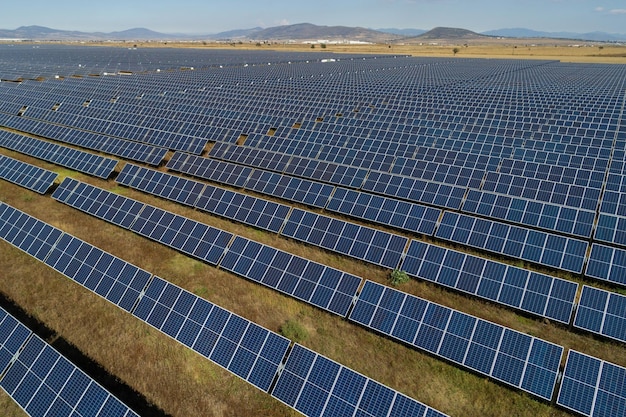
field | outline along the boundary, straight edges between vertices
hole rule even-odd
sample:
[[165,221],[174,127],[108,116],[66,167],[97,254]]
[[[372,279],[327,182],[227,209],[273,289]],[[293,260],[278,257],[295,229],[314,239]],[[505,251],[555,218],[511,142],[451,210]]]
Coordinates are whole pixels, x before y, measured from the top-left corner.
[[[280,333],[348,367],[453,417],[557,417],[571,415],[564,410],[504,385],[377,334],[365,328],[227,272],[190,258],[178,252],[53,200],[49,195],[40,195],[3,180],[0,184],[0,200],[94,245],[270,330]],[[46,340],[64,354],[76,361],[100,383],[142,416],[295,416],[300,414],[151,327],[128,314],[5,242],[0,240],[0,305],[37,327]],[[114,179],[102,180],[2,148],[0,154],[56,172],[60,180],[70,177],[347,272],[388,286],[389,270],[336,254],[265,231],[224,219],[119,185]],[[626,351],[622,345],[545,319],[541,319],[436,286],[429,282],[413,280],[399,287],[403,291],[501,325],[622,366],[626,366]],[[453,46],[412,46],[392,45],[347,47],[328,45],[323,52],[362,54],[387,54],[464,58],[522,58],[591,63],[626,63],[626,48],[614,46],[581,48],[565,46],[460,46],[458,54],[452,52]],[[286,45],[235,45],[234,49],[310,52],[310,47]],[[526,268],[581,283],[590,284],[579,275],[525,263]],[[24,416],[24,412],[2,391],[0,405],[4,416]],[[484,257],[518,265],[517,261],[467,249]],[[192,45],[202,50],[221,50],[223,45]],[[412,238],[411,233],[375,226]],[[139,44],[139,48],[165,45]],[[117,166],[116,174],[125,166],[123,161]],[[294,207],[305,208],[302,204],[288,203]],[[355,224],[368,224],[362,221],[351,219]],[[598,288],[611,288],[594,282]]]
[[[503,41],[491,43],[468,43],[450,40],[442,40],[435,45],[427,44],[396,44],[346,45],[338,44],[318,45],[287,44],[275,42],[271,43],[231,43],[174,43],[142,42],[136,43],[137,47],[165,47],[178,48],[254,50],[295,51],[301,52],[388,54],[409,55],[419,57],[443,57],[501,59],[535,59],[558,60],[564,62],[624,64],[626,60],[626,46],[620,45],[577,45],[575,41],[526,39],[510,43]],[[455,55],[454,49],[459,50]]]

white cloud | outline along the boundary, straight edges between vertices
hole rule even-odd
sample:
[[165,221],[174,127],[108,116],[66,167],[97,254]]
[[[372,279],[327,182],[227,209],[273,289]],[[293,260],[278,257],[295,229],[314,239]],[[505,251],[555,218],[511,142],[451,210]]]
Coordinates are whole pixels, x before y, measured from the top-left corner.
[[612,15],[619,15],[626,14],[626,9],[612,9],[609,13]]
[[594,11],[599,12],[603,12],[605,10],[604,7],[599,6],[601,7],[596,7],[594,10]]

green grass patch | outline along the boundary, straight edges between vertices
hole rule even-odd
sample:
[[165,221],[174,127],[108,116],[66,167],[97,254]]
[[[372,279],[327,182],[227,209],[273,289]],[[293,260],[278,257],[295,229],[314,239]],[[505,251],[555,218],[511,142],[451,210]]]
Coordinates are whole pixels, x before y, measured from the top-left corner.
[[308,339],[308,331],[298,322],[292,319],[288,320],[280,327],[279,332],[280,334],[294,342],[300,343]]

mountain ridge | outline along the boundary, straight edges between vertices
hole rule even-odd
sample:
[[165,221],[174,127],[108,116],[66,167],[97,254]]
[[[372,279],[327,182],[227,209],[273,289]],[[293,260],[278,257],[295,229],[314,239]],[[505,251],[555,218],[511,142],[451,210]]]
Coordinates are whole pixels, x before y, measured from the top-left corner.
[[134,28],[106,33],[102,32],[86,32],[56,29],[35,25],[18,27],[17,29],[0,29],[0,39],[10,39],[56,41],[137,40],[182,40],[186,41],[197,40],[278,40],[282,41],[291,40],[297,41],[312,40],[350,40],[380,43],[388,41],[445,39],[454,40],[480,39],[484,37],[569,39],[599,42],[617,42],[626,41],[626,34],[611,34],[603,32],[578,33],[570,32],[544,32],[521,28],[499,29],[477,33],[465,29],[436,27],[428,31],[417,29],[372,29],[360,27],[336,26],[322,26],[309,23],[294,24],[265,28],[236,29],[212,34],[165,34],[145,28]]

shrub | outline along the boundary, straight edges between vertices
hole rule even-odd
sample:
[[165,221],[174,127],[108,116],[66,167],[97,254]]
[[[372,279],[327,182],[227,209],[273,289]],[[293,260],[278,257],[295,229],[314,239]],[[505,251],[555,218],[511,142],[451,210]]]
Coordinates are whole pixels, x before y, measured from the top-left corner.
[[308,338],[308,333],[306,329],[298,322],[294,320],[288,320],[283,324],[282,324],[279,330],[280,334],[294,342],[298,343],[303,341]]
[[409,277],[406,272],[398,269],[395,269],[391,272],[390,277],[390,281],[392,285],[397,286],[404,283],[409,281]]

